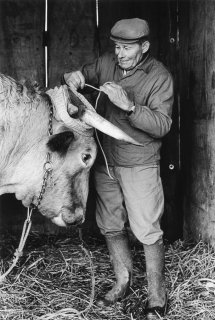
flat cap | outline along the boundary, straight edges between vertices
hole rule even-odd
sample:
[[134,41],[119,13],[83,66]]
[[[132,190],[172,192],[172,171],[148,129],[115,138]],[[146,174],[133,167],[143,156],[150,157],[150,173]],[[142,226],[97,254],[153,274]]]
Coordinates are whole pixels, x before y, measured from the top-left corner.
[[146,20],[141,19],[137,18],[133,18],[131,19],[126,19],[120,20],[112,27],[110,37],[111,40],[126,43],[134,43],[141,39],[142,38],[149,35],[149,26]]

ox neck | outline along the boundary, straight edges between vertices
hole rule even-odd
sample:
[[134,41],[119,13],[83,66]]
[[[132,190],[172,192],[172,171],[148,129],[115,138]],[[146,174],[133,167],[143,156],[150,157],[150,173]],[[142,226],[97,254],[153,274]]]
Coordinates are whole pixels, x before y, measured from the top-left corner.
[[[47,152],[48,133],[51,134],[52,130],[47,104],[40,101],[35,105],[23,105],[21,109],[20,105],[16,106],[17,110],[7,110],[7,114],[10,113],[6,121],[8,125],[5,129],[1,139],[0,146],[1,153],[0,154],[0,194],[6,193],[16,193],[17,198],[20,200],[27,191],[29,193],[29,197],[33,197],[37,191],[35,189],[35,185],[41,186],[43,174],[43,166]],[[21,190],[20,194],[17,194],[17,190]],[[29,198],[26,202],[30,200]]]

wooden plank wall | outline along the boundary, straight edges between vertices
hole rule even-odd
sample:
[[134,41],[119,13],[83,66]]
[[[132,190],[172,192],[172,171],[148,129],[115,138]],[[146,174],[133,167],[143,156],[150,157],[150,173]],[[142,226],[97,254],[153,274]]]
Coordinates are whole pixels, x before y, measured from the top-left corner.
[[1,42],[0,51],[0,71],[13,77],[20,80],[27,78],[37,81],[42,84],[44,83],[44,50],[42,44],[43,40],[44,18],[44,0],[38,0],[34,1],[28,0],[0,0],[0,44]]
[[53,86],[59,83],[61,77],[66,71],[78,69],[84,61],[92,61],[95,57],[96,53],[95,48],[95,28],[96,24],[95,13],[95,1],[91,0],[51,0],[49,3],[48,36],[49,58],[49,85]]
[[[173,75],[177,86],[177,4],[175,0],[169,1],[161,0],[146,1],[140,0],[99,0],[99,29],[96,28],[96,0],[49,0],[48,13],[48,66],[49,86],[59,85],[61,75],[67,71],[77,69],[82,63],[92,61],[100,53],[113,47],[109,39],[110,29],[117,20],[125,18],[137,17],[149,20],[151,31],[152,53],[169,67]],[[1,11],[0,16],[1,20],[0,38],[4,44],[0,51],[0,67],[1,72],[10,74],[16,78],[29,77],[44,85],[44,53],[43,40],[44,18],[44,0],[0,0]],[[178,203],[179,155],[178,108],[176,92],[173,118],[174,122],[171,132],[167,137],[163,149],[162,172],[166,201],[165,215],[163,221],[166,237],[173,240],[181,235],[181,209]],[[89,221],[94,221],[93,213],[94,209],[94,196],[92,187],[92,197],[90,197],[89,214]],[[10,211],[6,196],[1,211]],[[42,219],[43,230],[51,230]],[[168,167],[173,164],[173,171]]]
[[181,101],[182,117],[181,121],[183,125],[182,132],[183,160],[183,168],[184,184],[186,188],[184,207],[184,232],[186,237],[192,236],[197,240],[202,239],[210,243],[215,247],[215,187],[214,183],[215,179],[215,145],[214,141],[215,133],[215,48],[214,40],[215,36],[215,2],[210,0],[205,1],[192,1],[180,3],[179,11],[185,13],[180,15],[181,59],[181,74],[180,78],[184,80],[181,84]]

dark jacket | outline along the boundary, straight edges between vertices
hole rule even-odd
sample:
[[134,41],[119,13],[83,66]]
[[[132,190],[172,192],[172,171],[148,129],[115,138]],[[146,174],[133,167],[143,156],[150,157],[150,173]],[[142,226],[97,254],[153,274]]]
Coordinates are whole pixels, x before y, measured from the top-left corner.
[[161,138],[169,132],[172,123],[171,116],[173,101],[173,81],[171,75],[161,62],[159,62],[149,55],[145,58],[143,62],[124,76],[118,64],[114,54],[105,54],[99,58],[93,63],[84,65],[81,69],[87,83],[98,87],[108,81],[113,81],[122,86],[127,92],[129,97],[134,103],[136,107],[135,112],[128,116],[126,112],[114,105],[104,93],[101,93],[98,103],[98,107],[97,111],[108,120],[132,137],[143,144],[143,146],[139,146],[116,140],[106,135],[103,136],[102,143],[109,165],[113,165],[129,167],[139,165],[146,165],[157,164],[160,158]]

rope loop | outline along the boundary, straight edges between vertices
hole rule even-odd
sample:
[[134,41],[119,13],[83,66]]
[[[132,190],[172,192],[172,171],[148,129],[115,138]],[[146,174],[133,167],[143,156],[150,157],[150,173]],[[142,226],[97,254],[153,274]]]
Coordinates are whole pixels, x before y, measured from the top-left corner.
[[11,266],[9,268],[6,272],[1,275],[0,276],[0,284],[12,270],[16,265],[18,260],[23,254],[23,249],[30,231],[32,223],[31,220],[32,213],[34,209],[28,207],[27,211],[27,215],[26,219],[24,223],[22,232],[18,248],[15,251]]

